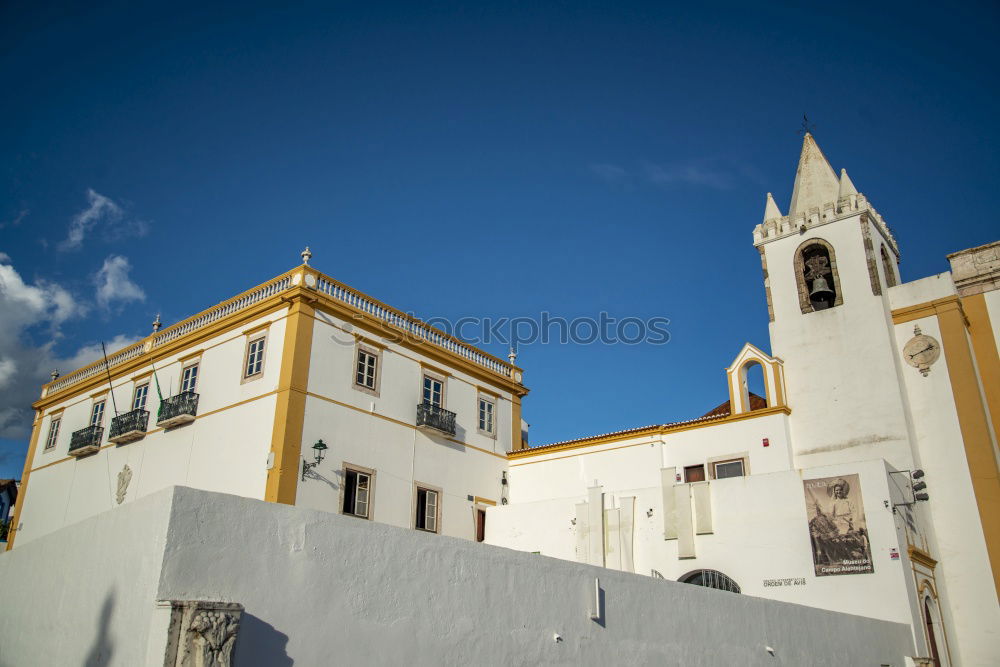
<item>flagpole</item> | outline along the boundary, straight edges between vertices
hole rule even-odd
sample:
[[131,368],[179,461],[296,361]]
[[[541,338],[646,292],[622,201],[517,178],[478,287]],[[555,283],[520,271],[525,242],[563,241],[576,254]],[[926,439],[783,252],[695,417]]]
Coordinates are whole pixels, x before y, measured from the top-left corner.
[[109,388],[114,409],[116,418],[118,416],[118,412],[114,395],[113,385],[111,379],[110,368],[107,356],[106,349],[104,342],[102,340],[102,350],[104,357],[105,366],[108,378],[109,384]]

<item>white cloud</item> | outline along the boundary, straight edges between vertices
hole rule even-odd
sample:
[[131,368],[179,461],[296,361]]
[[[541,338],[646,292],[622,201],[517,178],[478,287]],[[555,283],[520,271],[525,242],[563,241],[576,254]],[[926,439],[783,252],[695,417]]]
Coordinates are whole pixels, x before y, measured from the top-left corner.
[[[87,345],[66,356],[54,352],[56,341],[61,337],[60,326],[86,313],[87,309],[60,285],[45,281],[26,282],[5,254],[0,253],[0,358],[0,439],[27,439],[32,422],[31,403],[38,399],[41,385],[49,380],[49,373],[55,369],[67,373],[100,358],[102,353],[100,343]],[[21,448],[0,450],[0,464],[16,465],[25,453]],[[109,353],[133,342],[138,338],[115,336],[108,345]]]
[[109,198],[96,192],[92,189],[87,190],[88,207],[72,218],[67,238],[59,246],[59,250],[71,250],[80,248],[85,237],[93,227],[102,221],[116,222],[122,219],[123,213],[121,207]]
[[607,163],[594,163],[589,166],[592,173],[602,180],[611,185],[622,186],[628,185],[631,181],[631,177],[625,168],[618,165]]
[[95,276],[97,287],[96,295],[97,301],[103,308],[108,309],[114,302],[145,301],[145,295],[142,289],[130,279],[129,274],[131,266],[127,258],[117,255],[111,255],[104,262],[102,267]]
[[15,227],[19,225],[30,212],[30,209],[21,209],[17,215],[11,220],[6,222],[0,221],[0,229],[7,227]]

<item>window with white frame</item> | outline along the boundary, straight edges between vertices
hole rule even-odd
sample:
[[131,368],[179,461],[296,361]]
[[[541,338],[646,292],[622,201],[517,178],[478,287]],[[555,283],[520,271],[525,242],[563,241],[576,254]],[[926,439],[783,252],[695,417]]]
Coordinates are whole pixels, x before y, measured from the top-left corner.
[[145,410],[149,387],[149,382],[136,386],[134,390],[132,406],[132,410]]
[[438,532],[439,520],[439,492],[428,488],[418,486],[416,493],[416,506],[415,527],[420,530],[431,532]]
[[372,483],[372,473],[345,466],[344,473],[343,502],[342,507],[343,513],[363,518],[370,518],[370,514]]
[[480,395],[478,398],[478,430],[482,433],[491,436],[496,436],[496,400],[488,396]]
[[743,459],[732,459],[734,460],[718,461],[713,463],[713,471],[715,479],[722,479],[736,477],[741,477],[745,475],[744,464]]
[[44,449],[45,452],[55,448],[60,428],[61,421],[60,417],[51,418],[50,427]]
[[90,423],[91,426],[102,426],[106,400],[101,400],[94,403],[92,407],[92,411]]
[[439,407],[443,407],[444,384],[443,380],[431,375],[425,374],[423,378],[423,403],[429,405]]
[[260,335],[249,340],[247,345],[246,362],[244,370],[244,379],[254,378],[262,375],[266,337],[265,335]]
[[377,388],[377,378],[379,355],[370,349],[358,347],[357,357],[355,383],[360,388],[374,392]]
[[195,363],[184,367],[182,373],[181,392],[195,392],[196,390],[199,373],[199,363]]

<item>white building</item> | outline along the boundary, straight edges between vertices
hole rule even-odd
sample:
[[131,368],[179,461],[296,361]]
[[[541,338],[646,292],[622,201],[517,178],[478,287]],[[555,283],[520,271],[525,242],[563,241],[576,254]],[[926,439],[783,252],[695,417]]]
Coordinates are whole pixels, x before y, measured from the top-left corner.
[[306,264],[151,336],[102,361],[54,380],[45,386],[39,400],[11,542],[19,545],[127,501],[175,484],[346,514],[365,519],[471,539],[481,535],[486,507],[499,502],[508,451],[522,447],[520,401],[527,392],[519,368],[441,333],[396,310],[317,272]]
[[[753,231],[764,269],[771,353],[747,343],[726,371],[729,402],[701,417],[531,448],[522,439],[521,399],[526,393],[520,368],[443,334],[314,270],[305,264],[112,355],[110,359],[56,379],[42,388],[11,537],[19,546],[169,486],[180,485],[341,514],[631,572],[904,624],[911,629],[917,662],[974,665],[1000,663],[1000,491],[996,434],[1000,429],[1000,242],[954,254],[951,272],[900,285],[897,243],[881,217],[845,174],[836,175],[810,135],[806,134],[787,216],[768,194],[763,222]],[[751,395],[747,375],[761,373],[765,397]]]
[[[726,371],[730,401],[701,419],[650,426],[513,452],[510,456],[510,505],[489,511],[488,542],[542,554],[908,624],[913,630],[917,656],[948,664],[1000,664],[1000,493],[996,434],[1000,429],[1000,362],[997,355],[1000,315],[1000,242],[950,255],[953,271],[900,285],[898,245],[884,221],[843,170],[838,178],[811,136],[806,134],[787,216],[768,193],[763,223],[754,229],[754,243],[761,255],[770,323],[771,355],[747,343]],[[767,402],[748,394],[747,372],[761,366]]]

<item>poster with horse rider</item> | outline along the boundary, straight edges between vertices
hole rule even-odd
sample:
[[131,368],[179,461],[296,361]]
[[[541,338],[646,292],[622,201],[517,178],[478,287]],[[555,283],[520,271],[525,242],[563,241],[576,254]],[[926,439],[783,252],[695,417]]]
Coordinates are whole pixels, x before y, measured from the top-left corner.
[[858,474],[837,476],[803,481],[814,566],[816,576],[873,573],[872,558]]

